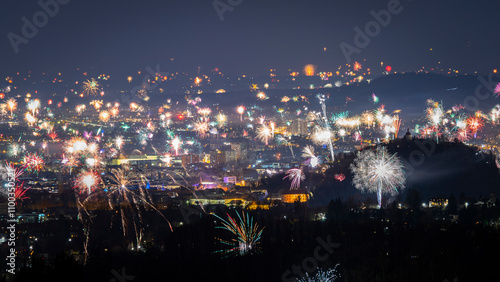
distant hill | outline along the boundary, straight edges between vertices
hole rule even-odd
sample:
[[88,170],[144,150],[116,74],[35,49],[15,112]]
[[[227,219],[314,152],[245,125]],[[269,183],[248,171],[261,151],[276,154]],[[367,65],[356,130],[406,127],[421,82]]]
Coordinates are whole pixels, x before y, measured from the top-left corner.
[[[459,142],[441,142],[437,144],[432,140],[415,139],[409,142],[396,141],[387,145],[389,152],[398,154],[405,167],[406,177],[406,189],[397,197],[384,196],[384,199],[392,201],[397,198],[404,202],[409,188],[419,191],[423,201],[433,197],[447,197],[453,194],[458,198],[461,193],[475,198],[488,196],[492,193],[500,194],[500,174],[495,162],[495,156],[488,153],[479,152],[477,148],[471,147]],[[336,163],[332,168],[328,169],[324,175],[312,173],[305,169],[306,178],[302,183],[302,188],[307,187],[311,188],[314,196],[311,205],[326,205],[332,199],[340,198],[345,200],[351,198],[362,200],[369,196],[376,202],[376,194],[361,194],[352,184],[353,176],[349,168],[355,157],[355,153],[337,156]],[[289,181],[281,181],[284,175],[277,175],[266,182],[272,191],[289,190]],[[415,157],[415,152],[424,157],[421,162],[410,161],[410,154]],[[334,176],[342,172],[346,178],[342,181],[336,180]],[[425,144],[429,151],[425,151],[417,144]]]

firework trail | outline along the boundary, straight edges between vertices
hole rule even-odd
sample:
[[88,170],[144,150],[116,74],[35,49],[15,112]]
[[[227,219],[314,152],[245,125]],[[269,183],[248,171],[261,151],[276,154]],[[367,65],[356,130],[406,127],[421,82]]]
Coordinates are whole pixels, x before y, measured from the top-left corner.
[[292,145],[287,139],[280,135],[277,135],[275,139],[278,144],[279,145],[288,146],[292,154],[292,157],[295,158],[295,157]]
[[222,226],[215,227],[218,228],[228,230],[236,237],[228,241],[220,238],[216,238],[218,241],[230,247],[231,248],[216,251],[216,253],[223,253],[226,257],[239,255],[242,256],[254,253],[259,251],[259,243],[264,228],[260,229],[259,228],[258,224],[253,222],[253,218],[247,213],[243,212],[242,218],[239,213],[236,211],[239,221],[239,223],[228,214],[227,213],[228,219],[227,221],[212,213],[216,217],[222,221]]
[[110,177],[114,184],[109,187],[109,191],[107,195],[109,207],[113,210],[118,209],[120,213],[121,224],[124,237],[128,239],[127,235],[130,231],[132,224],[135,235],[135,245],[136,249],[139,249],[142,241],[143,227],[143,221],[141,207],[153,209],[156,212],[167,222],[172,232],[173,229],[170,223],[160,211],[153,206],[151,198],[144,187],[148,180],[136,171],[127,166],[122,166],[122,168],[112,169]]
[[15,190],[14,192],[16,201],[17,200],[21,200],[21,201],[25,199],[29,199],[29,197],[24,196],[25,194],[30,188],[24,189],[23,187],[24,183],[23,181],[20,185],[16,184]]
[[[326,112],[326,105],[325,101],[326,99],[325,95],[321,94],[318,94],[317,97],[319,100],[322,110],[323,116],[324,128],[323,129],[325,134],[329,137],[330,137],[334,134],[332,134],[331,135],[330,128]],[[331,160],[333,163],[334,159],[334,154],[333,145],[331,139],[332,138],[328,138],[328,144],[331,156]]]
[[353,183],[355,187],[363,192],[376,192],[378,201],[379,208],[382,208],[382,194],[389,194],[394,195],[398,194],[398,188],[404,189],[406,185],[404,185],[406,178],[403,170],[403,166],[396,154],[390,155],[385,147],[379,147],[374,151],[369,149],[357,153],[357,157],[351,165],[351,170],[354,174]]

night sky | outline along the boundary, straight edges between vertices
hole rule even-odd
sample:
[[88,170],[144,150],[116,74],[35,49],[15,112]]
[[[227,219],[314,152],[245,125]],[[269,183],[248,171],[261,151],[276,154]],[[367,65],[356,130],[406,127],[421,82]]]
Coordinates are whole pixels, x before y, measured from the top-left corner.
[[[32,21],[34,13],[42,10],[37,1],[17,0],[3,0],[2,4],[1,47],[0,74],[7,75],[19,71],[51,71],[62,72],[76,69],[126,73],[151,65],[162,64],[162,70],[195,72],[199,66],[205,72],[217,67],[226,73],[255,75],[269,73],[269,68],[277,69],[277,74],[287,74],[289,69],[299,71],[306,64],[315,64],[320,71],[335,71],[339,65],[347,63],[338,44],[345,42],[354,46],[354,27],[364,28],[373,18],[369,11],[386,9],[389,1],[357,0],[290,0],[256,1],[244,0],[230,12],[225,12],[221,21],[211,0],[167,1],[70,0],[66,5],[59,5],[59,12],[47,22],[28,43],[19,45],[19,53],[15,54],[8,37],[9,31],[21,36],[22,16]],[[409,71],[435,66],[439,60],[441,65],[465,72],[477,71],[484,73],[500,66],[500,41],[498,34],[500,2],[496,1],[401,0],[402,12],[392,16],[391,20],[360,54],[353,55],[353,59],[369,65],[391,64],[395,71]]]

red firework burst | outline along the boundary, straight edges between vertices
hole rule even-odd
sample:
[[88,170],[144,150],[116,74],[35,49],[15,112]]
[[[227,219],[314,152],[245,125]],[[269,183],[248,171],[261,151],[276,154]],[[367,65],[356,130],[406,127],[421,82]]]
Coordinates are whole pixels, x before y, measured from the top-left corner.
[[74,188],[78,189],[80,194],[86,193],[89,194],[94,191],[95,191],[98,186],[101,182],[101,179],[99,175],[96,171],[91,170],[89,171],[84,171],[79,174],[75,180],[75,182],[76,186]]
[[24,157],[22,163],[23,161],[23,167],[27,170],[31,172],[34,172],[39,173],[40,170],[43,166],[45,164],[43,156],[36,153],[27,153]]

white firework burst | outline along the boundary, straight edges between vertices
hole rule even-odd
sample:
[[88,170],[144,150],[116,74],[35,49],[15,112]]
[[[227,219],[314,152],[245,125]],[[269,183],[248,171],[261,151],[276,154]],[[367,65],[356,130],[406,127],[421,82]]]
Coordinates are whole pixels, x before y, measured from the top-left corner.
[[363,192],[377,192],[379,208],[382,206],[382,194],[388,194],[395,195],[399,193],[398,189],[404,189],[406,179],[402,164],[396,154],[390,154],[385,147],[377,147],[377,150],[365,150],[358,153],[357,157],[351,165],[351,170],[354,174],[353,183],[355,187]]

